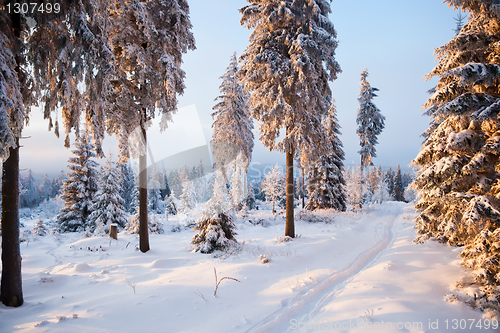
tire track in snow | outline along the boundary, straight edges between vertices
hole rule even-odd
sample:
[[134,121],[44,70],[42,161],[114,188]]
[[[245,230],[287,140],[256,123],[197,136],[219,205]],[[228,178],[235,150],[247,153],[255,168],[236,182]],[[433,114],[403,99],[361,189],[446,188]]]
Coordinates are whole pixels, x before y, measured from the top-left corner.
[[[294,317],[299,321],[304,322],[309,321],[322,309],[331,302],[337,293],[343,289],[348,282],[378,259],[382,253],[392,245],[395,235],[395,221],[402,213],[402,208],[398,206],[393,206],[396,211],[380,218],[384,219],[388,219],[382,239],[369,249],[364,251],[358,255],[356,259],[343,269],[335,272],[316,285],[308,289],[289,299],[282,300],[282,307],[264,318],[244,332],[247,333],[259,333],[276,331],[277,332],[289,332],[289,320]],[[293,332],[302,332],[302,330],[293,330]],[[306,313],[301,315],[301,311]]]

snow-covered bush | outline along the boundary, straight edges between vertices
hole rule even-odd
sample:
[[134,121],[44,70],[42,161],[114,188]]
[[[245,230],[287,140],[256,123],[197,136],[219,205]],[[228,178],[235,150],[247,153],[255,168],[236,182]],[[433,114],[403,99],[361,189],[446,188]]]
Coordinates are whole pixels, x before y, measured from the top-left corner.
[[[148,214],[148,227],[149,233],[154,234],[161,234],[164,232],[163,225],[160,221],[159,215],[154,214]],[[136,214],[128,218],[128,222],[125,226],[126,231],[132,234],[139,234],[139,210],[137,206]]]
[[39,236],[43,236],[47,235],[49,231],[45,225],[44,221],[40,218],[39,218],[35,224],[35,225],[32,232],[35,235]]
[[217,250],[228,250],[236,244],[236,239],[233,237],[238,234],[235,231],[236,227],[231,216],[228,212],[230,207],[227,190],[223,175],[221,170],[217,170],[217,175],[214,184],[214,195],[206,204],[194,229],[198,231],[191,241],[195,251],[199,251],[203,253],[210,253]]
[[236,241],[234,236],[238,234],[234,230],[236,227],[231,216],[226,213],[222,212],[215,217],[206,218],[197,223],[193,230],[199,231],[193,238],[191,243],[194,247],[194,250],[203,253],[211,253],[214,251],[219,250],[223,251],[235,245]]

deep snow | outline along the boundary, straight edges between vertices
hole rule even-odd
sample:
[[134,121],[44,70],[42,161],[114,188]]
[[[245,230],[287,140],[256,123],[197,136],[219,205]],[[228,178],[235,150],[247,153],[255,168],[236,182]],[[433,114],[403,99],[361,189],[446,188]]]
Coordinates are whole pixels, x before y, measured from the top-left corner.
[[[415,234],[412,220],[415,214],[411,205],[389,202],[382,205],[367,206],[360,213],[323,211],[317,214],[331,223],[313,223],[296,219],[296,231],[301,236],[290,242],[276,242],[284,230],[283,216],[273,217],[270,210],[251,211],[247,218],[236,220],[240,251],[221,258],[190,251],[190,241],[195,232],[185,228],[178,232],[169,231],[179,221],[174,217],[165,222],[165,234],[150,236],[151,251],[144,254],[136,250],[137,236],[120,232],[118,242],[102,237],[85,237],[76,233],[43,236],[25,235],[26,241],[22,243],[24,306],[10,309],[0,304],[0,332],[298,332],[497,332],[492,325],[485,330],[483,315],[460,302],[447,301],[456,281],[468,274],[460,265],[459,249],[431,242],[421,245],[412,244]],[[215,285],[214,267],[219,279],[226,276],[238,279],[241,283],[227,279],[222,281],[217,292],[217,298],[213,296]],[[38,217],[23,218],[26,230],[31,230]],[[262,265],[259,255],[266,255],[272,261]],[[267,226],[250,224],[248,220],[256,221],[262,219]]]

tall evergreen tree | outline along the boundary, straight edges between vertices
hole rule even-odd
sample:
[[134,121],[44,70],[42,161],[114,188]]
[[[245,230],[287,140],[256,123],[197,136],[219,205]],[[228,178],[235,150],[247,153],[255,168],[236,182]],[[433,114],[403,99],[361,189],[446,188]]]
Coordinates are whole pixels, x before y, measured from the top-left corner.
[[267,173],[266,173],[262,181],[261,188],[265,195],[267,201],[272,201],[272,210],[273,216],[275,213],[275,205],[283,195],[285,192],[285,187],[283,183],[284,177],[281,167],[277,164]]
[[104,166],[101,170],[99,178],[98,189],[94,196],[93,202],[89,209],[93,212],[89,215],[87,224],[90,228],[90,231],[94,231],[98,234],[108,233],[111,224],[117,224],[120,228],[124,228],[127,221],[126,217],[126,213],[124,205],[124,201],[120,194],[122,191],[121,187],[122,183],[122,176],[121,171],[111,159],[109,156]]
[[42,200],[43,201],[48,200],[53,197],[55,196],[53,190],[53,185],[52,181],[47,174],[44,174],[44,179],[42,185],[40,185],[39,190],[41,194]]
[[321,156],[315,164],[308,169],[307,181],[308,183],[307,189],[309,198],[305,208],[310,210],[330,208],[342,211],[346,211],[346,197],[344,191],[345,181],[343,177],[344,159],[343,145],[339,137],[340,133],[335,107],[333,103],[328,113],[324,118],[323,123],[324,129],[331,144],[331,150],[326,154]]
[[384,176],[385,181],[387,185],[388,194],[390,198],[394,198],[394,179],[395,173],[393,172],[391,167],[389,167]]
[[135,144],[127,148],[127,140],[122,140],[122,154],[127,155],[130,147],[133,157],[139,157],[139,226],[140,250],[146,253],[149,249],[147,213],[147,159],[146,155],[147,139],[146,133],[149,122],[159,112],[162,117],[160,126],[163,131],[177,107],[177,95],[183,93],[185,72],[180,68],[182,61],[182,54],[195,48],[189,15],[189,7],[186,0],[147,1],[119,0],[111,5],[110,34],[111,47],[115,58],[116,76],[114,83],[117,94],[115,106],[111,113],[109,123],[112,131],[119,132]]
[[41,194],[31,169],[28,169],[27,175],[21,179],[20,186],[21,190],[20,201],[20,207],[33,207],[40,203],[40,198]]
[[154,165],[151,172],[150,171],[148,186],[148,210],[157,214],[161,214],[164,213],[164,203],[162,199],[160,190],[163,186],[162,184],[164,180],[162,174],[156,171]]
[[363,169],[373,165],[372,159],[377,156],[375,146],[378,142],[377,137],[382,131],[385,125],[385,118],[372,101],[373,98],[377,96],[375,92],[379,90],[371,86],[366,79],[368,75],[367,68],[361,74],[361,85],[358,100],[360,104],[357,115],[356,122],[358,125],[357,133],[360,139],[360,143],[361,149],[359,153],[361,157],[361,166],[360,170],[361,174],[362,184],[363,186]]
[[[260,121],[260,140],[270,150],[277,150],[286,154],[286,217],[285,236],[295,237],[293,187],[293,162],[296,155],[313,161],[330,148],[325,146],[322,142],[328,142],[321,125],[321,116],[327,112],[330,106],[332,97],[328,82],[334,80],[341,70],[335,59],[335,51],[337,46],[336,33],[333,25],[327,16],[332,11],[328,0],[289,0],[285,1],[265,0],[248,0],[250,4],[240,9],[242,15],[241,24],[253,30],[247,48],[240,57],[242,64],[238,73],[246,91],[251,92],[249,103],[252,118]],[[285,136],[277,143],[282,128]]]
[[120,167],[122,178],[121,176],[122,181],[120,189],[121,189],[120,194],[124,202],[123,204],[125,211],[130,212],[136,206],[132,207],[133,198],[135,183],[135,177],[133,171],[131,167],[128,163],[122,163]]
[[171,171],[170,172],[168,176],[168,183],[173,195],[177,198],[179,198],[182,193],[182,183],[180,177],[179,170],[175,169]]
[[397,201],[404,201],[404,189],[401,170],[400,166],[399,164],[393,181],[394,185],[394,200]]
[[170,187],[168,181],[168,177],[165,169],[163,169],[162,176],[162,181],[164,185],[160,190],[160,193],[161,197],[165,198],[169,196],[171,193]]
[[[221,75],[222,82],[219,88],[222,95],[214,99],[217,103],[213,108],[212,118],[216,118],[212,126],[213,130],[212,139],[212,143],[221,144],[236,144],[240,150],[244,165],[244,179],[246,179],[247,169],[251,159],[254,144],[253,127],[253,123],[249,116],[249,112],[247,104],[248,95],[244,91],[238,80],[237,74],[238,72],[236,53],[234,53],[230,59],[230,63],[222,77]],[[214,146],[220,149],[224,146]],[[233,171],[236,172],[236,164]]]
[[387,184],[385,180],[384,173],[382,172],[381,165],[377,170],[378,183],[372,197],[372,201],[375,203],[379,203],[380,204],[385,201],[389,198],[388,188]]
[[473,274],[481,292],[477,305],[489,300],[499,299],[497,270],[492,269],[491,262],[500,262],[498,252],[490,251],[489,242],[494,240],[500,225],[500,174],[498,168],[500,161],[500,121],[498,116],[500,100],[500,54],[498,46],[500,42],[500,15],[498,9],[498,1],[474,0],[445,0],[448,5],[469,13],[469,19],[458,35],[435,51],[439,62],[427,77],[438,77],[438,83],[424,106],[432,122],[425,133],[426,141],[412,164],[419,167],[414,185],[420,192],[416,206],[419,214],[416,220],[416,228],[419,235],[416,241],[422,242],[432,238],[451,245],[466,245],[463,264],[476,270]]
[[361,85],[358,100],[360,104],[358,111],[356,122],[358,125],[357,133],[360,138],[360,143],[361,149],[359,153],[361,156],[361,169],[373,165],[372,159],[377,156],[375,146],[378,142],[377,137],[381,133],[385,126],[385,118],[372,101],[373,98],[377,96],[375,92],[379,89],[370,86],[370,85],[366,79],[368,75],[366,68],[361,74]]
[[75,143],[75,149],[71,152],[76,156],[70,158],[68,167],[71,172],[67,174],[69,179],[64,180],[62,190],[61,198],[64,200],[65,204],[57,218],[60,232],[66,232],[83,231],[88,227],[93,230],[93,226],[89,224],[88,217],[91,212],[90,206],[92,205],[94,195],[97,190],[97,170],[98,164],[94,161],[95,153],[95,147],[89,140],[88,135],[80,135]]
[[181,195],[179,199],[180,200],[179,207],[179,211],[184,213],[188,213],[189,212],[193,209],[195,208],[194,191],[192,180],[187,179],[182,183],[183,185],[183,190]]
[[361,173],[358,165],[351,170],[347,169],[344,170],[344,175],[346,186],[345,184],[346,201],[352,208],[353,210],[357,210],[362,208],[362,204],[364,195],[362,184]]

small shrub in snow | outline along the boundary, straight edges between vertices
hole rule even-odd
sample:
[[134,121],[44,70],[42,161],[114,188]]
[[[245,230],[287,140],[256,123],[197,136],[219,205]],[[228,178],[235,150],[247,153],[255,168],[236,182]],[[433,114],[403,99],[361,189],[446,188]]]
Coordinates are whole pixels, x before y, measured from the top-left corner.
[[[154,234],[161,234],[164,232],[163,225],[158,219],[155,215],[151,214],[149,215],[148,216],[148,225],[149,233]],[[139,232],[139,217],[138,208],[137,206],[137,211],[135,215],[129,217],[128,222],[125,227],[125,230],[133,234],[138,234]]]
[[282,235],[280,236],[275,238],[276,245],[277,244],[279,244],[291,242],[293,239],[293,238],[289,236]]
[[321,217],[315,214],[311,211],[307,210],[303,210],[296,212],[295,217],[297,219],[313,223],[318,223],[325,222],[325,220]]
[[38,219],[38,220],[35,224],[35,225],[33,229],[33,234],[39,236],[45,236],[48,232],[48,230],[45,225],[42,219]]
[[265,264],[270,262],[271,260],[268,256],[264,254],[265,255],[259,255],[259,259],[262,264]]
[[163,225],[155,215],[151,216],[149,220],[148,219],[149,225],[148,223],[149,232],[152,234],[163,234],[164,232]]
[[269,221],[268,221],[264,219],[254,219],[256,220],[249,219],[248,222],[254,225],[261,225],[263,227],[268,227],[270,225]]

